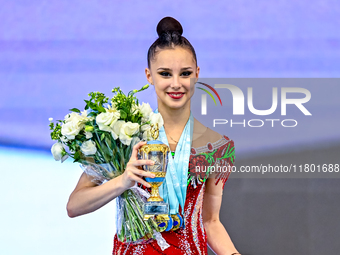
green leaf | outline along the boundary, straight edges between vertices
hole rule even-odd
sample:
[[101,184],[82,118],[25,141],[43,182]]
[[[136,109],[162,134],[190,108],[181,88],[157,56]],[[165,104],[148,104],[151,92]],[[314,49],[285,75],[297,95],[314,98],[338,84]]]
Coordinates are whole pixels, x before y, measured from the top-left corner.
[[80,151],[77,151],[75,152],[73,158],[74,156],[74,160],[79,160],[80,158]]
[[98,114],[95,112],[91,112],[86,116],[90,117],[94,117]]
[[102,133],[101,137],[100,138],[100,139],[102,142],[105,137],[105,133]]
[[120,115],[122,119],[126,119],[127,115],[127,114],[124,110],[120,110]]
[[106,111],[104,107],[100,106],[98,106],[97,109],[99,112],[104,112],[105,114]]
[[70,108],[70,111],[80,113],[81,111],[80,110],[76,108],[72,108],[71,110]]

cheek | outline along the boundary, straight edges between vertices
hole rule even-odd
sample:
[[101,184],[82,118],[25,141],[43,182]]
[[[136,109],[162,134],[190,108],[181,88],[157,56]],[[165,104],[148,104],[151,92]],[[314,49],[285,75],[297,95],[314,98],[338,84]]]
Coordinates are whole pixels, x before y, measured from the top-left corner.
[[171,86],[170,85],[170,81],[169,80],[161,79],[157,79],[156,81],[155,79],[154,86],[156,91],[165,91],[167,87]]
[[158,83],[154,83],[154,87],[156,94],[158,97],[162,97],[162,96],[165,92],[165,88],[167,87],[162,84]]

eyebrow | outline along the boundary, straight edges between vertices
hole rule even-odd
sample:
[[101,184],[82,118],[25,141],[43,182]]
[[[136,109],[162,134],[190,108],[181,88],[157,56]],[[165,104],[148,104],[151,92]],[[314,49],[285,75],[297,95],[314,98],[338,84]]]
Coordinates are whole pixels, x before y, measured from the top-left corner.
[[[165,68],[161,67],[157,69],[157,71],[160,70],[172,71],[171,70],[170,68]],[[192,69],[192,67],[183,67],[185,68],[181,68],[181,70],[185,70]]]

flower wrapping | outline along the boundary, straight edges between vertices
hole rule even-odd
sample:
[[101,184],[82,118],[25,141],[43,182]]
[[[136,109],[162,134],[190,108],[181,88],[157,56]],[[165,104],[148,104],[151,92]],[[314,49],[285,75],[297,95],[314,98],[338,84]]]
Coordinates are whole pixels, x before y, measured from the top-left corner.
[[[139,90],[132,90],[126,96],[119,87],[113,89],[114,96],[110,98],[99,92],[91,92],[89,95],[90,99],[85,101],[86,104],[83,112],[76,108],[70,109],[71,113],[68,113],[63,120],[58,120],[55,124],[51,117],[50,120],[51,139],[58,141],[52,146],[51,151],[55,160],[63,162],[69,157],[80,164],[83,170],[91,179],[95,184],[100,185],[124,173],[127,164],[130,158],[133,146],[142,139],[147,140],[151,140],[151,125],[157,123],[160,128],[163,124],[163,120],[161,115],[153,112],[149,104],[145,103],[139,104],[135,94],[148,88],[147,84]],[[158,226],[154,219],[150,218],[148,221],[144,221],[142,209],[145,202],[150,194],[136,185],[122,193],[117,199],[117,235],[122,242],[132,242],[142,239],[157,238],[159,230]]]

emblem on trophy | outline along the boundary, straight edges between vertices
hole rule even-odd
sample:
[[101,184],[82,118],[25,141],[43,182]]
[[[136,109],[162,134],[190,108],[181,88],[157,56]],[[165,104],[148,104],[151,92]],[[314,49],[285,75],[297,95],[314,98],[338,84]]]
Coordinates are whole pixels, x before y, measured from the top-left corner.
[[169,221],[169,206],[162,198],[159,193],[159,187],[163,182],[166,176],[168,159],[168,154],[170,150],[168,146],[157,139],[159,134],[158,124],[154,124],[156,125],[151,125],[151,133],[153,140],[149,141],[139,149],[139,152],[141,159],[153,160],[155,164],[151,166],[143,166],[144,170],[155,174],[155,178],[150,178],[146,177],[145,179],[151,186],[151,196],[147,200],[143,208],[144,220],[147,220],[151,217],[155,216],[159,219],[163,219],[165,221]]

